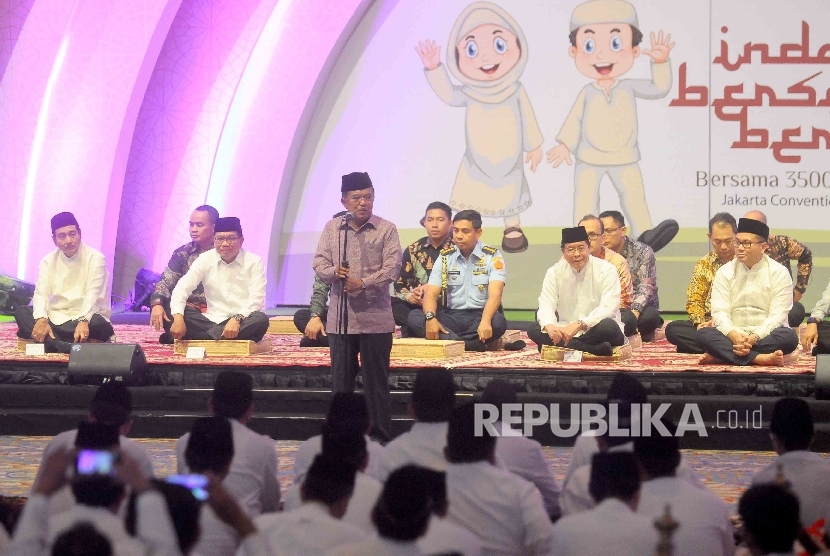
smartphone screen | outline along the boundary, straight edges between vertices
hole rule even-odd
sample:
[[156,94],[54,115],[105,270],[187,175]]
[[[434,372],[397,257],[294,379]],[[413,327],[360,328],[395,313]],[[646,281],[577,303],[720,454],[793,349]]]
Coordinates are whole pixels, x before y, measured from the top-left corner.
[[77,472],[81,475],[112,475],[114,472],[114,465],[116,458],[115,452],[100,450],[81,450],[78,454],[76,464]]
[[165,480],[166,482],[183,486],[190,489],[195,498],[201,501],[207,500],[208,494],[206,488],[209,482],[207,476],[196,474],[188,474],[186,475],[174,475],[168,476]]

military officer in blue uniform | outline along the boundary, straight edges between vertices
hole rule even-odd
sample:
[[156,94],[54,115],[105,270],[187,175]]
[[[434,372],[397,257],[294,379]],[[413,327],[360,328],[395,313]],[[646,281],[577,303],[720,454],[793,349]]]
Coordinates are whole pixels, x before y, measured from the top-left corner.
[[430,339],[442,339],[463,340],[467,351],[485,351],[487,343],[498,339],[505,333],[507,325],[504,315],[499,311],[501,304],[506,274],[504,258],[496,248],[480,243],[482,217],[477,211],[463,210],[454,215],[452,228],[454,245],[441,251],[431,272],[421,310],[414,310],[409,314],[408,325],[413,336]]

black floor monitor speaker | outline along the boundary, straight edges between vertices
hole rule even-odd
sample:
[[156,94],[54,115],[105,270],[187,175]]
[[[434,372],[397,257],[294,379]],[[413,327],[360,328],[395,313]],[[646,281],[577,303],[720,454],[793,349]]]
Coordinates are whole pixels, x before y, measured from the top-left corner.
[[830,354],[820,354],[816,355],[815,394],[816,399],[821,400],[830,400]]
[[81,377],[88,377],[94,382],[98,383],[106,377],[116,377],[131,385],[139,385],[146,384],[147,372],[147,362],[141,346],[137,344],[82,343],[72,344],[68,366],[68,376],[71,383],[89,383]]

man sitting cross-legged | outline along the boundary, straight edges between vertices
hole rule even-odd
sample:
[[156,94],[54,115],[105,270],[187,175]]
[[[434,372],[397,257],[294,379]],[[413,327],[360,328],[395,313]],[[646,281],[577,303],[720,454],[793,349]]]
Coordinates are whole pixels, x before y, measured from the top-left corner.
[[784,354],[794,351],[798,345],[798,337],[795,331],[787,325],[787,317],[793,303],[792,280],[786,269],[765,254],[769,232],[767,225],[757,220],[741,218],[738,225],[736,259],[724,265],[718,270],[713,283],[711,304],[714,327],[699,328],[696,335],[696,341],[706,353],[700,360],[701,364],[726,363],[736,365],[784,365]]
[[563,258],[547,271],[539,298],[538,323],[532,324],[527,335],[536,343],[540,350],[542,345],[555,345],[603,356],[612,356],[613,347],[623,345],[625,341],[620,320],[620,282],[614,265],[590,255],[588,235],[584,227],[563,228],[561,247]]

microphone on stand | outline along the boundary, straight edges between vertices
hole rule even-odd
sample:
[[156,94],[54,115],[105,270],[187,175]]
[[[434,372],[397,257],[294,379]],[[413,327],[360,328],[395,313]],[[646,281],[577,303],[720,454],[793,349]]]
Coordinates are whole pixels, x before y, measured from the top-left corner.
[[341,215],[344,221],[348,221],[352,219],[354,219],[355,216],[353,212],[348,211]]
[[[347,211],[342,214],[342,221],[344,224],[355,217],[354,213],[350,212],[351,211]],[[346,254],[345,243],[344,241],[343,258],[341,264],[344,267],[348,269],[349,267],[349,262],[345,258]],[[348,228],[345,233],[348,234]]]

